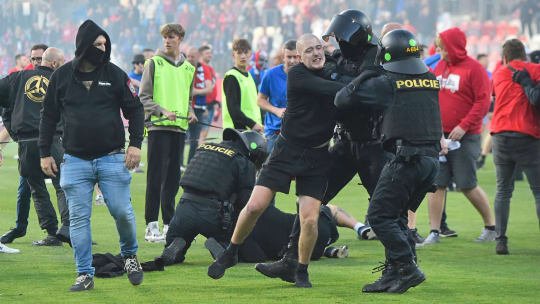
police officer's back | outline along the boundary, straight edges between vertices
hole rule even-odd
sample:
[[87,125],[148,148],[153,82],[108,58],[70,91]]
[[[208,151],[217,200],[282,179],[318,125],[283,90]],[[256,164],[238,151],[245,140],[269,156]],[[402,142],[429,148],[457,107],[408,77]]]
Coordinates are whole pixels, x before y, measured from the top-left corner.
[[345,109],[353,107],[360,102],[374,107],[387,108],[384,115],[382,128],[383,146],[395,155],[383,169],[368,210],[368,219],[373,229],[386,248],[386,261],[382,277],[374,283],[364,286],[363,292],[392,292],[401,293],[425,281],[425,276],[416,264],[415,243],[408,231],[407,222],[407,213],[409,209],[415,211],[432,186],[438,170],[438,157],[442,132],[438,98],[438,82],[419,58],[419,50],[416,39],[411,33],[405,30],[393,30],[382,38],[377,58],[382,65],[383,72],[366,71],[336,95],[335,105],[339,108]]
[[223,140],[220,144],[207,143],[198,147],[180,182],[184,192],[169,226],[166,239],[166,248],[162,255],[167,264],[183,261],[185,253],[196,235],[201,234],[208,238],[213,237],[219,240],[224,240],[231,235],[236,213],[240,211],[248,200],[255,183],[256,171],[262,164],[267,156],[264,138],[254,131],[246,131],[242,132],[232,129],[225,129],[223,133]]

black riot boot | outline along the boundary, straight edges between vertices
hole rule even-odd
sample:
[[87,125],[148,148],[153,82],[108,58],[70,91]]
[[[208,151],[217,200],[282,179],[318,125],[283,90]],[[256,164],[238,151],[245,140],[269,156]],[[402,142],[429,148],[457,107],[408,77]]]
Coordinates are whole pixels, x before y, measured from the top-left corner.
[[207,271],[208,276],[214,279],[220,279],[225,273],[226,269],[235,266],[238,262],[238,245],[230,243],[228,247],[219,255],[215,262],[210,265]]
[[271,263],[258,263],[255,265],[255,269],[262,274],[268,277],[273,278],[279,278],[284,281],[292,283],[295,283],[295,274],[298,264],[298,260],[294,255],[286,253],[281,260]]
[[182,252],[186,244],[185,240],[183,238],[177,237],[178,238],[174,238],[172,242],[167,246],[165,248],[161,256],[165,266],[172,265],[183,261]]
[[397,264],[398,270],[397,272],[399,277],[398,279],[393,281],[393,285],[389,288],[388,288],[387,292],[392,293],[402,293],[406,292],[409,288],[414,287],[422,283],[426,279],[425,275],[414,261],[411,261],[407,263],[401,263]]
[[363,292],[370,293],[377,293],[386,292],[389,288],[393,286],[394,281],[399,278],[397,264],[393,262],[386,261],[385,263],[373,269],[373,273],[377,272],[382,271],[382,276],[373,283],[365,285],[362,290]]

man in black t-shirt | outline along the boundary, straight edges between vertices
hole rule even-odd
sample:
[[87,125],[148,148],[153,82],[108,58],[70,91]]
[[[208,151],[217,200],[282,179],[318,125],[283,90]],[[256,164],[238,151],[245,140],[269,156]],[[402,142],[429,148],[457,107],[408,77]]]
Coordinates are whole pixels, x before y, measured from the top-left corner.
[[296,179],[296,192],[299,203],[299,216],[301,228],[298,255],[298,265],[295,275],[296,287],[312,287],[306,270],[317,238],[317,223],[321,204],[327,185],[326,175],[328,154],[328,145],[333,133],[335,108],[332,101],[336,93],[343,85],[320,77],[325,61],[322,43],[317,37],[311,34],[304,34],[297,40],[297,50],[302,62],[289,70],[287,82],[287,110],[284,116],[280,135],[268,160],[263,167],[249,201],[241,212],[229,246],[208,269],[208,275],[215,279],[222,278],[226,269],[236,265],[238,258],[238,248],[250,234],[258,219],[269,204],[276,192],[288,193],[291,180]]

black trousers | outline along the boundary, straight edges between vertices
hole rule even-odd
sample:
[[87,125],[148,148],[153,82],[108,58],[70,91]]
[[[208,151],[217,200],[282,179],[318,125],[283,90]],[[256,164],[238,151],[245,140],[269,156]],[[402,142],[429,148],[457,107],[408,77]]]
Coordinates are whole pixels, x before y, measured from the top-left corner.
[[146,224],[158,220],[160,205],[161,207],[163,224],[169,224],[174,214],[175,197],[179,190],[181,157],[183,157],[183,152],[185,141],[185,134],[171,131],[150,131],[148,134],[148,149],[147,160],[148,164],[145,209],[145,216]]
[[166,238],[166,247],[175,239],[179,237],[184,239],[186,244],[177,262],[182,262],[189,247],[197,235],[201,234],[208,238],[213,237],[220,241],[226,241],[221,238],[225,235],[222,228],[222,220],[220,208],[206,203],[181,198],[176,208],[175,213],[170,223]]
[[353,142],[346,140],[336,140],[334,144],[330,149],[331,161],[331,168],[328,173],[328,187],[323,202],[328,203],[343,189],[356,174],[360,177],[362,184],[370,196],[372,196],[383,167],[390,157],[382,148],[382,144],[374,142],[373,143]]
[[[37,141],[19,142],[18,150],[19,162],[19,172],[22,177],[26,178],[29,186],[38,218],[39,224],[41,229],[47,230],[49,235],[55,235],[58,228],[58,220],[45,183],[45,179],[50,178],[41,171],[39,149]],[[54,178],[51,179],[56,192],[58,209],[60,213],[62,225],[69,227],[69,211],[64,192],[60,186],[60,169]],[[51,154],[56,162],[57,168],[60,168],[60,164],[62,160],[64,151],[58,137],[54,137],[51,149]]]
[[372,228],[385,248],[386,260],[391,261],[409,262],[416,258],[415,243],[411,236],[407,225],[408,219],[408,209],[416,211],[426,194],[432,187],[438,173],[439,163],[437,157],[425,156],[415,156],[408,161],[395,157],[386,164],[383,169],[368,209],[368,219]]

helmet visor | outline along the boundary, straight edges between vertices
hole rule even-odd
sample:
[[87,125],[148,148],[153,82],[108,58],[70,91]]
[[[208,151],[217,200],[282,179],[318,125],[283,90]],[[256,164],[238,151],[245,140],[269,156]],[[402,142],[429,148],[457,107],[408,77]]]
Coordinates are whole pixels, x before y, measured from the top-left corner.
[[333,17],[331,22],[326,31],[322,36],[323,40],[327,42],[330,36],[334,36],[338,42],[340,39],[350,43],[350,40],[354,33],[360,28],[360,24],[356,23],[352,20],[350,18],[339,15]]
[[383,64],[383,69],[394,73],[411,74],[416,75],[423,74],[429,71],[429,70],[423,61],[419,58],[412,57],[406,59],[389,62]]

